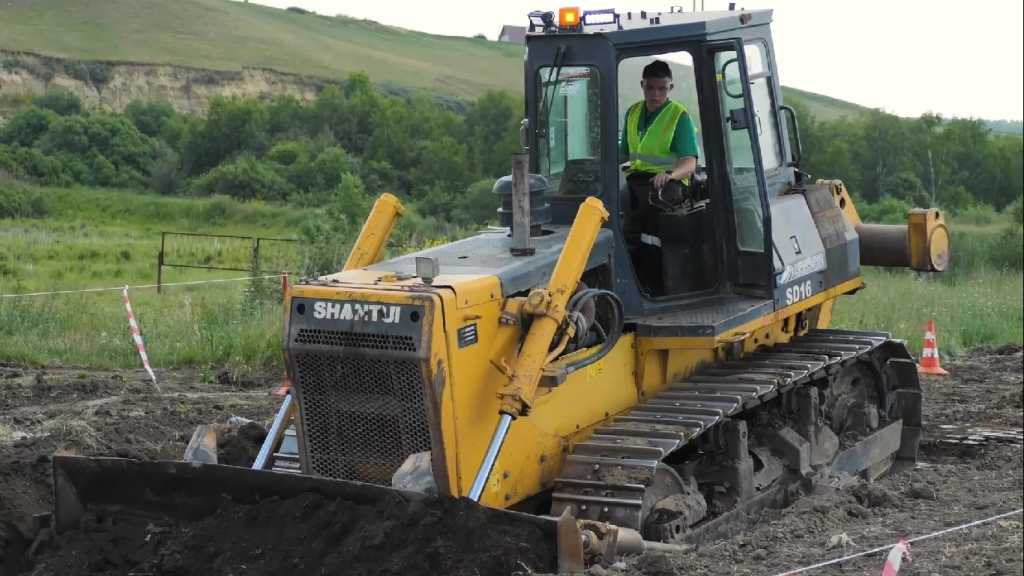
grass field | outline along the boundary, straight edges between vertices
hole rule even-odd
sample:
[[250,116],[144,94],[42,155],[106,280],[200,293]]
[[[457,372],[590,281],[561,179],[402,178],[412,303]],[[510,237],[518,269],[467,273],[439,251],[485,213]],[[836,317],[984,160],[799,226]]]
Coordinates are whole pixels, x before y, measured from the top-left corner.
[[[427,90],[445,95],[471,99],[491,89],[522,93],[523,47],[476,38],[440,36],[385,26],[369,21],[323,15],[301,14],[252,4],[215,0],[105,0],[101,2],[81,2],[77,0],[7,0],[0,3],[0,49],[24,50],[79,60],[133,61],[229,70],[251,66],[340,80],[355,71],[370,71],[373,82]],[[853,103],[796,89],[783,88],[787,102],[797,101],[821,119],[862,113],[866,109]]]
[[[161,230],[281,237],[292,237],[311,211],[286,207],[241,203],[227,199],[172,198],[121,191],[82,189],[42,189],[51,207],[45,219],[0,220],[0,294],[85,288],[99,288],[154,283]],[[919,352],[924,323],[936,319],[942,353],[953,354],[978,345],[996,345],[1024,340],[1024,280],[1018,263],[1011,271],[998,271],[993,263],[979,264],[995,243],[1005,242],[998,228],[965,225],[962,233],[954,226],[954,263],[951,273],[931,277],[902,270],[865,269],[866,289],[836,303],[834,326],[889,331]],[[282,314],[276,280],[256,286],[246,282],[169,287],[160,296],[152,289],[131,290],[131,297],[154,367],[165,368],[192,365],[211,368],[225,366],[240,372],[279,365]],[[16,298],[0,297],[0,362],[116,367],[137,367],[138,360],[130,338],[119,290],[103,292]],[[167,244],[167,260],[244,268],[249,264],[249,246],[246,242],[189,240]],[[247,273],[171,269],[165,272],[165,282],[241,277]],[[264,249],[267,273],[295,267],[296,254]]]
[[[271,237],[292,237],[309,212],[282,206],[244,204],[225,198],[203,199],[162,197],[122,191],[79,189],[44,189],[51,210],[46,219],[0,220],[0,294],[153,284],[162,230]],[[242,371],[279,362],[281,312],[276,280],[255,284],[250,281],[170,287],[158,295],[154,289],[131,290],[131,299],[155,367],[226,365]],[[120,290],[102,292],[0,299],[0,361],[116,367],[133,367],[139,363],[130,341]],[[246,269],[250,265],[250,243],[244,240],[175,239],[166,245],[166,261]],[[284,244],[263,244],[261,258],[269,275],[295,265],[296,256]],[[245,277],[248,273],[165,268],[164,282]]]
[[977,346],[1024,342],[1024,276],[1019,272],[980,270],[950,280],[898,270],[866,269],[864,274],[867,287],[857,294],[841,298],[834,309],[833,325],[841,328],[888,331],[896,338],[907,340],[909,348],[916,354],[921,350],[923,333],[926,321],[933,318],[936,322],[940,353],[954,355]]

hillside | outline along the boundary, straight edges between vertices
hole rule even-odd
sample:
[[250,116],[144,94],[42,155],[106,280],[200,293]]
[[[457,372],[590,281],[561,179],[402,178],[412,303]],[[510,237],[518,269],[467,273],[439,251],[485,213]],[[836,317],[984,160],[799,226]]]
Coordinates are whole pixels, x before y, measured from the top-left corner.
[[[89,103],[120,110],[133,98],[169,100],[182,112],[203,112],[210,97],[217,94],[242,95],[291,94],[307,100],[325,84],[342,79],[354,71],[368,71],[373,81],[394,92],[422,88],[444,98],[473,99],[488,90],[504,90],[519,94],[522,89],[522,47],[475,38],[441,36],[387,26],[368,20],[295,12],[229,0],[107,0],[85,3],[78,0],[7,0],[0,2],[0,94],[41,93],[52,83],[70,90]],[[785,102],[801,104],[813,115],[823,120],[861,114],[867,107],[796,88],[783,87]],[[72,69],[97,62],[108,63],[113,85],[87,85]],[[987,127],[995,133],[1022,134],[1024,125],[1018,120],[985,120]],[[59,58],[44,66],[58,73],[26,74],[38,66],[18,61]]]
[[[0,49],[31,52],[73,60],[160,64],[231,71],[247,68],[269,68],[287,73],[337,80],[357,70],[368,70],[375,82],[396,87],[423,88],[448,97],[473,98],[490,88],[520,93],[522,84],[522,47],[482,39],[438,36],[390,27],[370,21],[293,12],[224,0],[107,0],[85,4],[77,0],[9,0],[0,4]],[[822,118],[831,118],[864,110],[860,106],[808,92],[786,88],[786,100],[797,99]],[[119,109],[122,98],[110,98],[103,103]],[[233,85],[228,93],[240,91]],[[145,95],[147,89],[134,91]]]
[[384,26],[370,21],[312,15],[223,0],[106,0],[86,3],[79,0],[6,0],[0,4],[0,49],[29,51],[70,59],[158,63],[219,70],[237,70],[244,67],[267,67],[287,72],[338,80],[357,70],[369,70],[375,82],[427,89],[444,95],[472,98],[489,89],[520,90],[523,50],[517,46],[478,39],[436,36]]

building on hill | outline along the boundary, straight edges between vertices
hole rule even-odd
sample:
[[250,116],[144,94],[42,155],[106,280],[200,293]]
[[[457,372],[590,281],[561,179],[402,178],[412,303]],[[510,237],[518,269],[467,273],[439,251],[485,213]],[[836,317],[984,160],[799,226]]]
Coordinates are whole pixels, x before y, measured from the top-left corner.
[[525,44],[526,27],[522,26],[504,25],[501,30],[498,37],[498,42],[504,42],[520,44]]

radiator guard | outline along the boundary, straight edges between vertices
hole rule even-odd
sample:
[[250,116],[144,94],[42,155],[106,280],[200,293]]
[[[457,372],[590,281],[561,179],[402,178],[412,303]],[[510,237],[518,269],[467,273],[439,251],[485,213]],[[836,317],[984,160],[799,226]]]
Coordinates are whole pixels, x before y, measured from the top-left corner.
[[429,375],[429,351],[424,336],[431,318],[429,301],[398,305],[379,302],[292,298],[287,335],[288,367],[299,406],[300,454],[303,472],[325,477],[390,486],[392,476],[410,454],[432,450],[433,395]]

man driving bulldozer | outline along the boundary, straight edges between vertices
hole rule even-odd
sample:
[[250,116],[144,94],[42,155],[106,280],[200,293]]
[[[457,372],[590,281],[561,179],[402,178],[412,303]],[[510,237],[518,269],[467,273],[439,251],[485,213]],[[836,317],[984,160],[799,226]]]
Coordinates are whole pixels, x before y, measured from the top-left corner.
[[655,60],[643,68],[641,84],[644,99],[633,104],[627,111],[620,140],[620,157],[629,159],[626,167],[629,196],[629,215],[627,223],[627,235],[631,240],[632,259],[636,266],[641,284],[656,289],[661,283],[660,237],[657,228],[659,210],[667,210],[682,201],[690,177],[697,168],[698,146],[695,126],[686,109],[681,103],[670,100],[669,95],[673,88],[672,72],[668,64],[661,60]]

